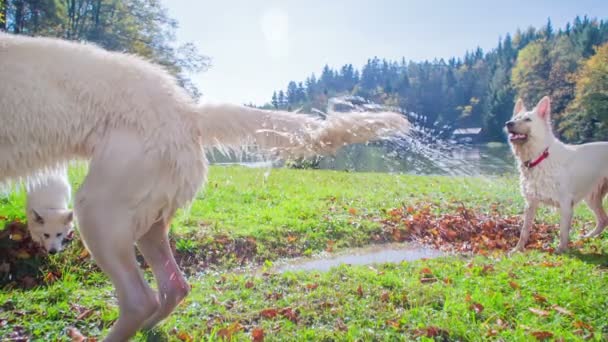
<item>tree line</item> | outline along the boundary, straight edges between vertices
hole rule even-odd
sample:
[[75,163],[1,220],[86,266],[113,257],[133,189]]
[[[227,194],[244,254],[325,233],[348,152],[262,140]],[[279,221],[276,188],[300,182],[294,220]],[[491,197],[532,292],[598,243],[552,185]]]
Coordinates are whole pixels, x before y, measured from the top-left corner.
[[564,139],[577,142],[602,139],[608,139],[608,53],[608,22],[579,16],[562,28],[555,30],[550,20],[541,28],[532,27],[505,35],[492,50],[485,52],[479,47],[466,53],[463,57],[419,62],[409,61],[403,57],[399,62],[373,57],[359,71],[351,63],[335,69],[325,65],[318,78],[314,73],[302,82],[290,81],[286,90],[275,91],[266,107],[291,110],[301,108],[307,112],[314,108],[324,110],[330,97],[347,94],[360,96],[375,102],[426,116],[425,125],[439,127],[481,127],[485,141],[504,140],[503,125],[511,116],[516,97],[522,97],[528,106],[533,106],[544,94],[552,97],[553,120],[556,131]]
[[193,44],[189,43],[177,46],[174,44],[177,21],[171,18],[160,0],[0,0],[0,30],[16,34],[58,37],[71,40],[92,42],[106,49],[136,54],[162,65],[177,78],[178,82],[196,98],[200,97],[201,93],[188,77],[189,73],[199,72],[208,66],[209,59],[199,53]]

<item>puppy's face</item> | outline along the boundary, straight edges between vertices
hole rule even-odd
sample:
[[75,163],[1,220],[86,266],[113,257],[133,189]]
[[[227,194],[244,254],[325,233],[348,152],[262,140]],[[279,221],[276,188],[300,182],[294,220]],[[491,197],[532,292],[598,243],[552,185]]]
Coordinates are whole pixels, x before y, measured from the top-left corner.
[[505,124],[505,128],[508,133],[510,143],[515,146],[522,146],[531,141],[544,141],[550,127],[550,105],[548,97],[544,97],[531,112],[526,109],[521,99],[519,99],[515,107],[512,119]]
[[73,212],[68,210],[47,210],[38,212],[31,209],[28,213],[28,227],[33,240],[43,247],[49,254],[55,254],[63,250],[65,244],[68,240],[68,237],[71,233],[73,229]]

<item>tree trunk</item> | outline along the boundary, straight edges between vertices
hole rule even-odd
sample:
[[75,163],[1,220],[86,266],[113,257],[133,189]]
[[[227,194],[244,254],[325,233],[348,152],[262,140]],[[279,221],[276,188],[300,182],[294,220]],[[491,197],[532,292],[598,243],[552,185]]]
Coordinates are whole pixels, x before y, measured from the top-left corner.
[[14,2],[15,10],[15,11],[14,33],[17,34],[21,33],[23,25],[24,15],[24,2],[22,1],[16,1]]
[[8,9],[7,11],[8,5],[7,0],[0,0],[0,31],[6,31],[6,21],[7,15]]

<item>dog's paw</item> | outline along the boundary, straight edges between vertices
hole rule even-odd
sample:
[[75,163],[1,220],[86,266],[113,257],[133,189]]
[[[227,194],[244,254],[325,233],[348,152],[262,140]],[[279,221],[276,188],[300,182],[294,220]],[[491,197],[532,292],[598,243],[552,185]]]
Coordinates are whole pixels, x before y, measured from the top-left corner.
[[599,236],[602,232],[598,232],[594,230],[590,232],[589,232],[586,234],[582,235],[582,237],[583,239],[592,238]]
[[508,256],[512,256],[516,254],[516,253],[520,253],[523,252],[524,248],[520,246],[516,246],[516,247],[512,249],[512,250],[508,252]]

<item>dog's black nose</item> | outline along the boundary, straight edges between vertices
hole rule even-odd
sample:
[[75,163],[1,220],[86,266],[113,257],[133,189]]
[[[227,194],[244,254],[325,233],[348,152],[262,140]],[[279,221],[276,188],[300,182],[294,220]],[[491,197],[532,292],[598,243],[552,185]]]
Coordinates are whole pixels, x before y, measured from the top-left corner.
[[53,255],[57,253],[57,250],[54,248],[53,248],[49,250],[48,253]]
[[507,121],[505,125],[506,125],[507,128],[511,128],[516,124],[512,121]]

